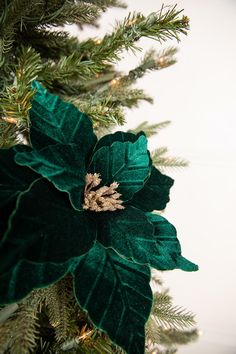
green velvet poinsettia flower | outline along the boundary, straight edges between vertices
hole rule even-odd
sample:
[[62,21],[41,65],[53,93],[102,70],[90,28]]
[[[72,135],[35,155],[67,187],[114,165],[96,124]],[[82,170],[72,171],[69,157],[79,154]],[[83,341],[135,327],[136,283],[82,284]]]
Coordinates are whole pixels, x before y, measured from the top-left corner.
[[0,303],[4,304],[17,301],[25,297],[32,289],[46,287],[70,273],[74,280],[74,292],[80,306],[87,311],[90,318],[97,327],[108,333],[111,339],[129,353],[144,353],[144,325],[149,316],[152,304],[152,294],[149,284],[151,267],[161,270],[168,270],[177,268],[187,271],[197,271],[197,266],[182,257],[180,245],[176,235],[176,230],[166,219],[151,211],[164,209],[169,199],[169,190],[173,183],[172,179],[162,174],[152,165],[145,135],[119,132],[105,136],[98,141],[93,131],[90,119],[70,104],[47,92],[37,81],[34,87],[38,90],[34,97],[30,114],[31,123],[30,140],[31,146],[19,145],[7,150],[0,150],[0,236]]

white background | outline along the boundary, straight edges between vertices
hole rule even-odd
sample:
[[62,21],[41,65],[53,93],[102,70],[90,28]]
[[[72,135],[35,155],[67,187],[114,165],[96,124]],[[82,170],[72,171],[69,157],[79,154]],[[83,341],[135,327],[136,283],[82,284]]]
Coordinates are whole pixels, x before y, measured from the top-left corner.
[[[155,122],[171,119],[172,125],[150,141],[150,147],[168,146],[171,155],[186,157],[190,162],[190,168],[182,170],[168,172],[176,180],[171,192],[171,201],[168,205],[165,215],[177,228],[184,255],[191,260],[199,264],[200,270],[196,273],[185,273],[179,270],[164,273],[163,277],[170,288],[176,304],[186,307],[197,315],[198,326],[204,332],[198,342],[180,349],[178,354],[236,354],[236,288],[235,284],[236,264],[236,212],[235,208],[236,176],[236,70],[236,0],[184,0],[177,1],[179,9],[184,9],[184,14],[190,17],[191,29],[187,37],[182,36],[180,45],[174,41],[168,44],[179,46],[178,63],[171,67],[148,75],[138,82],[138,86],[145,89],[155,100],[154,106],[143,102],[138,109],[127,111],[127,127],[133,127],[144,120]],[[146,14],[160,9],[162,2],[155,0],[127,0],[129,8],[125,10],[117,9],[111,10],[102,17],[100,30],[88,28],[79,37],[84,38],[92,36],[99,37],[111,30],[116,20],[124,18],[130,10],[140,11]],[[124,52],[124,59],[119,67],[126,71],[138,64],[140,56],[128,55]],[[162,49],[167,45],[144,39],[139,44],[146,49],[151,48]],[[165,4],[174,5],[173,1]]]

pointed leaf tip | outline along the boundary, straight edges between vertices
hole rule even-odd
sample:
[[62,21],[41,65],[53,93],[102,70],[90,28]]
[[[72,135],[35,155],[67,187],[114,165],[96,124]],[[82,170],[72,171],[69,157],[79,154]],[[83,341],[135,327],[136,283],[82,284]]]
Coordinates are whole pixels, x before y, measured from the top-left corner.
[[145,335],[144,330],[144,326],[150,314],[152,303],[152,294],[149,283],[150,279],[150,272],[148,267],[135,264],[120,257],[112,250],[106,249],[97,242],[92,249],[83,257],[74,272],[74,288],[76,297],[80,305],[87,311],[92,322],[100,329],[106,332],[113,342],[125,349],[128,354],[144,354]]

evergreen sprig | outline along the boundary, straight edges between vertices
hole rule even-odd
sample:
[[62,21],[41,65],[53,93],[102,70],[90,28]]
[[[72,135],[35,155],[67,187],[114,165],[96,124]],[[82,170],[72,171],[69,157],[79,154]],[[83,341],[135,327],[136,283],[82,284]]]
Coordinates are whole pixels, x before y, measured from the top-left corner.
[[154,297],[153,306],[153,311],[151,316],[158,325],[164,328],[168,328],[181,329],[187,328],[195,325],[194,315],[191,313],[180,307],[172,305],[172,298],[166,293],[155,293]]
[[147,72],[155,70],[159,70],[170,66],[176,63],[176,60],[174,56],[177,52],[177,48],[171,47],[159,52],[156,52],[156,50],[152,49],[148,51],[147,52],[139,65],[135,68],[131,70],[130,71],[127,75],[124,76],[120,79],[125,83],[130,84],[136,82],[136,80],[142,78]]
[[71,337],[75,335],[77,331],[75,310],[77,306],[74,300],[73,291],[70,278],[64,278],[64,279],[46,289],[45,290],[45,301],[48,311],[49,321],[55,332],[55,336],[57,343],[61,343],[67,340]]
[[162,171],[163,171],[170,168],[183,168],[188,166],[188,161],[182,158],[178,157],[172,157],[166,156],[164,155],[168,152],[168,148],[166,147],[161,147],[152,151],[151,155],[153,162],[153,164],[157,167]]
[[[145,121],[143,122],[135,128],[130,130],[130,132],[132,132],[136,134],[140,131],[144,131],[145,135],[148,137],[150,137],[159,133],[159,131],[167,127],[171,122],[169,121],[163,121],[159,123],[151,124],[148,123],[148,121]],[[161,155],[162,154],[167,151],[161,150],[159,149],[158,153],[160,154],[161,151]]]
[[39,335],[38,318],[38,314],[40,310],[40,304],[43,298],[43,290],[38,290],[32,292],[28,297],[21,302],[18,309],[4,324],[0,326],[0,354],[4,354],[7,352],[17,354],[25,353],[26,354],[30,354],[36,348],[37,344],[37,340]]
[[0,96],[0,110],[1,114],[0,123],[0,137],[1,135],[0,147],[8,147],[15,143],[19,140],[19,133],[24,133],[28,128],[29,121],[28,120],[28,114],[31,107],[31,101],[35,91],[31,88],[31,84],[36,78],[42,68],[41,59],[38,53],[35,52],[32,48],[22,47],[19,56],[15,71],[14,81],[11,85],[7,86]]

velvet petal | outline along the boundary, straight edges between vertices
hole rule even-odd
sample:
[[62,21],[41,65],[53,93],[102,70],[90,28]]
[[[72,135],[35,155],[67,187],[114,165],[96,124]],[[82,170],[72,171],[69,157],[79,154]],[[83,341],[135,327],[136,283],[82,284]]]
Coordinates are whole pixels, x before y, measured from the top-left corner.
[[37,264],[24,260],[22,260],[17,263],[15,267],[11,268],[8,272],[0,276],[0,304],[6,304],[19,301],[28,295],[33,289],[46,287],[62,278],[69,270],[70,262],[65,263],[56,265],[52,263]]
[[20,192],[26,190],[28,187],[34,180],[39,178],[40,176],[27,167],[22,167],[17,164],[14,159],[15,155],[15,151],[11,148],[12,149],[1,149],[0,152],[0,207],[2,207],[10,201],[10,200],[15,199]]
[[108,134],[104,136],[100,139],[99,140],[95,146],[94,151],[94,153],[102,147],[106,146],[110,146],[115,142],[129,142],[133,143],[137,141],[140,136],[145,135],[143,132],[139,132],[138,134],[135,134],[127,132],[117,131],[117,132],[110,134]]
[[36,262],[50,262],[61,263],[73,257],[79,256],[87,252],[93,245],[96,235],[96,226],[93,220],[89,217],[87,213],[77,211],[72,208],[66,195],[60,192],[49,182],[45,179],[39,179],[33,183],[29,189],[18,197],[17,206],[10,218],[9,224],[9,228],[5,235],[0,248],[0,273],[5,272],[14,265],[22,258]]
[[174,182],[174,180],[158,171],[153,165],[152,167],[151,174],[144,185],[144,187],[136,193],[134,194],[133,198],[128,203],[146,212],[156,210],[161,210],[165,209],[166,205],[169,201],[169,192]]
[[105,146],[96,151],[93,157],[89,168],[89,172],[94,173],[100,173],[101,175],[103,185],[108,185],[115,181],[119,183],[118,191],[122,194],[121,200],[126,201],[131,199],[134,193],[143,188],[144,181],[145,181],[149,174],[150,169],[149,164],[149,156],[147,150],[147,141],[144,136],[140,136],[138,140],[134,143],[126,142],[116,142],[109,146]]
[[27,189],[32,182],[39,177],[39,175],[27,167],[23,167],[16,164],[14,160],[15,153],[13,149],[1,149],[0,152],[0,240],[2,239],[3,235],[6,230],[9,217],[15,207],[16,200],[19,193]]
[[[98,240],[106,247],[111,247],[122,256],[139,264],[145,264],[158,269],[168,268],[168,262],[159,251],[154,234],[154,229],[152,224],[148,220],[145,214],[141,211],[133,207],[128,207],[125,209],[115,213],[101,213],[98,217]],[[172,260],[171,265],[174,264]]]
[[58,143],[65,144],[75,143],[85,147],[86,151],[86,156],[89,156],[97,140],[93,130],[91,119],[77,109],[74,105],[63,101],[57,96],[50,93],[37,82],[34,81],[33,86],[37,91],[32,102],[32,107],[30,111],[30,118],[31,124],[30,135],[32,146],[36,149],[40,149],[46,146]]
[[144,328],[145,323],[150,313],[152,302],[152,293],[149,285],[150,277],[150,270],[145,266],[141,266],[126,260],[120,257],[113,251],[105,248],[98,243],[82,258],[74,273],[74,288],[76,297],[82,308],[88,311],[89,316],[94,324],[103,331],[107,332],[110,338],[117,344],[126,350],[127,354],[143,354],[145,341]]
[[82,210],[83,196],[85,181],[85,165],[84,154],[78,146],[74,144],[66,145],[59,144],[48,146],[40,150],[30,149],[27,147],[23,150],[22,146],[14,147],[17,152],[15,159],[18,164],[30,167],[35,171],[39,173],[50,181],[61,191],[69,192],[70,199],[72,204],[75,209]]
[[153,225],[155,230],[154,232],[154,236],[156,240],[158,250],[159,250],[160,254],[163,258],[163,268],[160,268],[160,270],[169,270],[177,268],[177,269],[181,269],[185,271],[198,271],[198,266],[184,258],[181,254],[181,247],[177,235],[175,227],[166,220],[166,219],[159,215],[152,213],[146,213],[148,219]]

